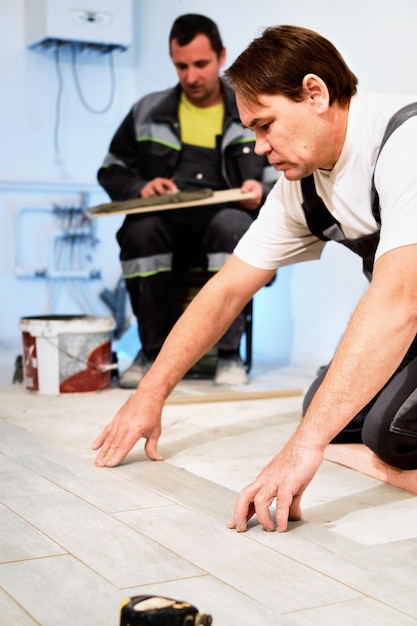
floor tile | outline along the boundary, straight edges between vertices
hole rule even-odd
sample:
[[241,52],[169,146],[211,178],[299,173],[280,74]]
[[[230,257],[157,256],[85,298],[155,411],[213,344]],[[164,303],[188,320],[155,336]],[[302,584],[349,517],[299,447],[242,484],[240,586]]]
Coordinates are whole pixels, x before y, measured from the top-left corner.
[[[317,571],[257,544],[244,536],[229,530],[224,526],[195,513],[186,510],[182,507],[176,506],[170,510],[170,516],[160,516],[156,510],[137,511],[117,514],[117,518],[173,551],[181,554],[198,567],[203,568],[211,575],[240,590],[263,605],[280,613],[303,608],[359,597],[358,593],[332,579],[322,575]],[[177,527],[182,532],[174,532]]]
[[54,542],[19,516],[0,504],[0,563],[29,559],[40,557],[56,555],[65,553],[61,546]]
[[5,624],[9,626],[32,626],[39,625],[39,622],[35,621],[18,603],[1,589],[0,590],[0,615]]
[[[99,576],[72,556],[63,556],[23,561],[0,566],[0,584],[27,612],[39,625],[49,626],[77,624],[77,626],[90,626],[101,624],[108,626],[118,624],[120,597],[119,590]],[[6,608],[10,613],[2,613],[1,617],[2,623],[12,626],[11,609]]]
[[[182,381],[172,395],[176,402],[183,395],[194,396],[191,404],[168,403],[164,408],[160,449],[167,459],[162,464],[147,461],[140,441],[120,466],[113,469],[96,469],[91,443],[132,392],[112,387],[102,392],[47,397],[29,392],[21,385],[10,385],[9,375],[15,359],[5,367],[5,351],[0,352],[0,556],[0,623],[5,618],[8,626],[55,625],[117,626],[121,601],[137,593],[157,593],[188,601],[214,616],[214,626],[285,626],[310,624],[350,626],[353,620],[380,625],[417,623],[415,584],[417,573],[416,496],[372,476],[329,460],[325,461],[303,497],[303,521],[290,524],[288,533],[265,533],[253,519],[247,533],[241,535],[224,527],[232,514],[236,495],[284,444],[301,419],[302,395],[266,399],[213,402],[209,395],[218,392],[209,381]],[[248,388],[254,390],[305,389],[312,378],[312,372],[255,363]],[[193,401],[204,393],[205,403]]]
[[[22,498],[5,499],[4,503],[26,520],[59,544],[66,550],[118,587],[168,580],[197,574],[201,571],[185,559],[164,548],[157,542],[150,542],[139,532],[135,531],[70,493],[55,493]],[[163,515],[168,516],[166,510]]]

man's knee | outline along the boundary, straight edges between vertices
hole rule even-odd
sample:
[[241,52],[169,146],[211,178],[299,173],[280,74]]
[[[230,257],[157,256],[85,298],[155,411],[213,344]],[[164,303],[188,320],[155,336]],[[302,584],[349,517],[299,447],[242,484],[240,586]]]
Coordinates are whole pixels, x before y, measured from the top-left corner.
[[228,208],[218,212],[213,218],[210,223],[206,233],[206,239],[216,242],[218,248],[231,253],[237,243],[248,229],[253,220],[248,214],[240,210],[232,208]]
[[371,429],[366,427],[366,421],[362,431],[362,440],[365,445],[370,448],[375,455],[388,465],[401,470],[408,470],[417,469],[417,438],[411,438],[402,434],[384,431],[376,432],[375,427]]
[[396,373],[379,394],[365,421],[362,432],[363,442],[380,458],[386,463],[399,469],[417,469],[417,392],[415,386],[417,367],[417,360],[415,359]]
[[167,249],[170,239],[168,229],[161,216],[157,215],[147,215],[132,219],[126,220],[117,233],[117,240],[122,250],[130,252],[129,256],[144,255],[149,255]]

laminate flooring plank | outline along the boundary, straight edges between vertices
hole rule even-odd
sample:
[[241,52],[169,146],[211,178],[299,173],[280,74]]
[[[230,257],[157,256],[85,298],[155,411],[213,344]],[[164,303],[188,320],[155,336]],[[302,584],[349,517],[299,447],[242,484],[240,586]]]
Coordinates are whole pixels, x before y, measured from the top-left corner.
[[[120,590],[115,587],[70,555],[12,563],[0,566],[0,583],[10,596],[25,609],[36,622],[42,626],[96,626],[116,626],[119,622]],[[0,616],[1,623],[10,626],[14,624],[21,626],[21,622],[11,622],[13,607],[6,608],[7,612]]]
[[[67,492],[44,494],[28,497],[6,499],[3,503],[69,552],[118,587],[123,587],[178,578],[200,574],[200,569],[155,541],[151,540],[77,497]],[[158,511],[158,516],[169,519],[166,509],[171,507],[163,507],[151,510]]]
[[8,423],[5,418],[0,418],[0,453],[5,456],[13,460],[15,456],[20,456],[37,452],[41,453],[48,450],[52,444],[44,443],[38,435],[31,433],[20,426]]
[[61,546],[51,540],[41,532],[12,511],[0,504],[0,563],[63,554],[65,553]]
[[151,490],[182,506],[206,515],[212,519],[226,524],[231,517],[236,496],[236,492],[203,478],[197,476],[187,471],[164,462],[156,462],[142,461],[144,462],[122,464],[112,470],[132,482],[145,485]]
[[[110,469],[96,467],[92,461],[75,456],[41,440],[38,436],[29,433],[16,426],[5,424],[0,430],[4,442],[12,443],[13,457],[0,452],[0,499],[9,495],[20,495],[54,491],[60,487],[76,495],[106,512],[166,505],[172,503],[167,499],[156,494],[138,482],[134,484]],[[19,455],[19,445],[25,453]]]
[[0,454],[0,501],[9,497],[17,497],[27,495],[32,495],[35,493],[52,493],[60,490],[60,487],[53,482],[41,476],[24,465],[10,459],[4,455]]
[[170,507],[169,515],[161,515],[159,511],[150,509],[116,514],[117,518],[173,551],[220,580],[239,590],[269,608],[283,612],[361,597],[359,593],[311,568],[286,557],[273,550],[249,540],[202,515],[197,514],[178,506]]
[[[416,596],[412,591],[417,574],[412,552],[406,561],[384,550],[384,546],[369,546],[335,533],[328,528],[306,521],[290,523],[288,533],[265,533],[255,522],[244,537],[268,546],[276,551],[359,591],[363,591],[379,601],[388,603],[395,608],[402,609],[412,615],[416,614]],[[158,493],[172,497],[181,506],[205,515],[212,520],[225,524],[229,517],[228,507],[234,502],[235,493],[165,463],[151,464],[144,463],[128,464],[115,469],[136,480],[142,480]],[[323,506],[336,507],[339,512],[355,502],[386,502],[394,505],[396,501],[409,500],[410,494],[372,480],[374,486],[345,499],[344,503],[328,503]],[[364,528],[363,535],[368,534],[372,529]]]
[[361,598],[340,603],[327,605],[288,614],[287,616],[295,626],[310,626],[314,625],[327,626],[352,626],[352,624],[365,624],[383,626],[415,626],[416,622],[415,618],[407,615],[401,611],[396,610],[384,604],[368,598]]
[[9,626],[39,626],[39,622],[35,621],[16,601],[7,594],[4,590],[0,589],[0,623]]
[[145,594],[160,595],[189,602],[198,608],[200,612],[207,613],[213,616],[213,626],[292,626],[293,622],[290,617],[279,616],[279,612],[265,606],[256,600],[250,597],[224,582],[209,575],[191,578],[134,588],[130,590],[126,597]]
[[417,539],[408,539],[410,540],[395,541],[387,545],[384,545],[381,549],[384,553],[384,554],[393,558],[400,559],[417,567]]
[[379,546],[365,546],[330,532],[326,529],[312,524],[300,522],[293,525],[292,530],[284,534],[266,533],[258,525],[247,532],[248,537],[262,545],[276,550],[280,553],[350,587],[379,602],[417,618],[417,597],[415,593],[415,585],[417,578],[417,568],[414,563],[405,561]]
[[[404,491],[383,483],[384,488],[392,492],[394,496],[392,501],[376,501],[374,505],[368,505],[364,503],[362,507],[353,509],[326,526],[334,533],[353,540],[364,545],[381,545],[396,541],[415,539],[417,528],[417,497],[408,491]],[[372,513],[375,520],[383,519],[385,523],[372,525],[368,524]],[[377,487],[374,492],[380,491]]]
[[113,512],[141,508],[164,506],[172,504],[169,499],[157,494],[142,484],[129,481],[121,475],[108,468],[98,468],[92,463],[84,459],[78,459],[68,453],[60,454],[55,450],[42,455],[19,457],[20,463],[31,468],[35,472],[54,482],[66,490],[74,494],[105,512]]

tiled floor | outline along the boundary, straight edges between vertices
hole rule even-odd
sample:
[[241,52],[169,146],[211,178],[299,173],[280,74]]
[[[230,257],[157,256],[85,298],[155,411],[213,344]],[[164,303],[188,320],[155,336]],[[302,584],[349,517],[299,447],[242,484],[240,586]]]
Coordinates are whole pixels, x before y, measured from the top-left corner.
[[[14,353],[3,350],[0,371],[0,624],[26,626],[37,624],[44,626],[118,626],[120,601],[141,593],[161,594],[188,601],[213,616],[213,626],[350,625],[354,622],[387,626],[417,624],[417,496],[330,461],[325,461],[304,497],[304,521],[292,523],[287,534],[266,533],[255,524],[242,536],[226,528],[237,492],[250,481],[286,440],[299,420],[302,397],[299,393],[278,398],[196,403],[168,403],[164,410],[164,430],[160,448],[167,460],[161,464],[146,461],[140,444],[119,468],[96,469],[90,443],[130,393],[113,387],[102,392],[45,397],[27,391],[23,385],[11,385]],[[251,384],[240,392],[274,389],[304,390],[313,373],[254,364]],[[176,397],[219,392],[209,382],[182,382],[175,392]]]

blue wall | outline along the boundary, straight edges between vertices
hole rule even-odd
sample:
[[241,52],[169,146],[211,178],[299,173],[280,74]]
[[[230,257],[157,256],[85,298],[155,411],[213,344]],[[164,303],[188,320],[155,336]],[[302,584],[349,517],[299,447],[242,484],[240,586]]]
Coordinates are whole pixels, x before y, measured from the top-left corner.
[[[219,24],[231,61],[265,26],[276,23],[294,23],[315,29],[333,41],[360,79],[360,89],[376,91],[417,92],[415,33],[417,29],[417,3],[413,0],[338,0],[294,0],[289,3],[282,0],[239,0],[212,0],[206,6],[196,0],[156,0],[149,2],[134,0],[134,44],[128,51],[114,53],[116,72],[116,92],[114,102],[107,113],[95,116],[85,108],[76,92],[69,51],[63,51],[60,66],[63,88],[58,126],[57,122],[58,72],[53,54],[26,49],[24,38],[24,0],[0,0],[0,70],[2,78],[2,97],[0,101],[0,238],[0,288],[8,302],[1,312],[0,346],[20,343],[18,321],[21,316],[54,313],[110,314],[98,295],[105,288],[115,288],[120,272],[117,247],[114,236],[121,218],[99,218],[95,227],[98,243],[84,254],[82,261],[86,267],[100,268],[101,278],[89,281],[75,280],[58,281],[16,276],[17,265],[22,262],[31,270],[51,264],[48,254],[57,226],[52,207],[56,204],[64,205],[79,204],[84,193],[90,206],[108,200],[96,184],[95,175],[115,129],[134,101],[144,93],[174,84],[176,77],[168,55],[167,34],[174,18],[185,12],[205,12]],[[305,263],[283,269],[274,285],[261,291],[255,298],[254,359],[294,365],[318,365],[330,359],[356,303],[366,287],[358,261],[352,254],[330,244],[319,262]],[[107,56],[87,52],[79,61],[78,73],[87,101],[95,108],[101,108],[108,101],[110,84]],[[53,131],[59,128],[60,158],[56,158]]]

